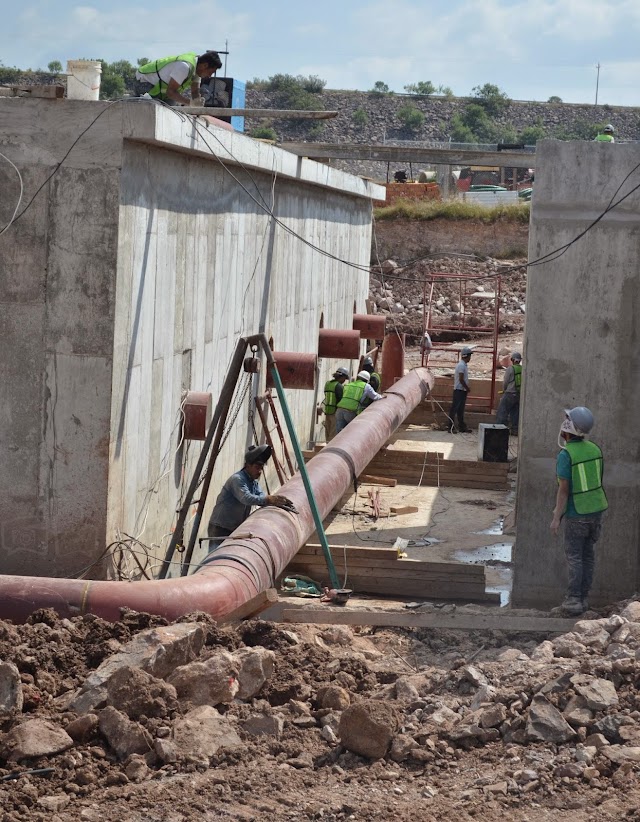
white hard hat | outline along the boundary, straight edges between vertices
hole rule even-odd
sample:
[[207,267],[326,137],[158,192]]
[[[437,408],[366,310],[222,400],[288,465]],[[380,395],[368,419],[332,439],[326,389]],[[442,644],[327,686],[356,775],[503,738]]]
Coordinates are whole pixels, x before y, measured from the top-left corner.
[[370,379],[370,375],[369,372],[363,370],[363,371],[359,372],[357,376],[358,380],[360,380],[364,381],[368,383]]
[[606,133],[614,133],[614,127],[610,124],[608,124],[604,127],[603,132]]

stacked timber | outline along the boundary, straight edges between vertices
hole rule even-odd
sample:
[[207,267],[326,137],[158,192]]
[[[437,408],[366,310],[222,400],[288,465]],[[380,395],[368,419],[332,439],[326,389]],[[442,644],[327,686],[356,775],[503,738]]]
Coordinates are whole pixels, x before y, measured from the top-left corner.
[[[396,549],[372,548],[362,548],[358,546],[329,546],[340,583],[358,593],[431,599],[494,602],[497,595],[486,593],[485,566],[456,562],[424,561],[402,557]],[[328,586],[328,573],[322,547],[310,544],[302,547],[286,569],[285,574],[302,574]]]
[[[447,415],[451,404],[453,388],[453,376],[447,376],[437,375],[435,379],[430,398],[419,404],[406,419],[407,424],[425,425],[436,423],[446,423],[448,419]],[[465,416],[468,424],[475,425],[495,422],[494,415],[490,412],[492,380],[480,379],[469,379],[470,392],[465,407]]]

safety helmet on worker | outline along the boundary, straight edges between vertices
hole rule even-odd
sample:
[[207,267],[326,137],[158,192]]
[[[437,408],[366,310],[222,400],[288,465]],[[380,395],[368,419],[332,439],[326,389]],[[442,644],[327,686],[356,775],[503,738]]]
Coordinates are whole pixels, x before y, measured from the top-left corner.
[[594,418],[592,413],[587,407],[576,407],[572,409],[565,409],[566,418],[565,422],[570,422],[572,430],[568,431],[578,436],[584,436],[589,434],[594,425]]
[[344,379],[349,379],[350,375],[346,368],[340,367],[333,373],[333,377],[339,379],[343,378]]
[[265,465],[272,455],[272,448],[267,444],[257,446],[250,446],[245,453],[245,464],[249,465],[258,464]]
[[364,381],[368,383],[370,380],[370,375],[368,371],[363,370],[358,373],[357,378],[359,380],[360,380]]
[[460,354],[462,358],[469,357],[471,356],[473,352],[472,348],[464,346],[461,351]]
[[609,134],[613,134],[614,132],[614,128],[611,124],[607,124],[603,129],[603,133]]
[[522,354],[517,351],[512,352],[512,353],[510,358],[512,362],[516,362],[520,363],[522,360]]
[[366,356],[363,361],[362,365],[363,369],[369,369],[373,370],[374,366],[374,364],[373,360],[370,356]]

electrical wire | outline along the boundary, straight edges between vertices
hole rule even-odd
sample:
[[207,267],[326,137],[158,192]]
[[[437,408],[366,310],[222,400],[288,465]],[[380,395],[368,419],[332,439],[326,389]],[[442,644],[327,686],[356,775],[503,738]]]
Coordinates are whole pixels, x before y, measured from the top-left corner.
[[17,166],[4,154],[0,151],[0,156],[14,169],[18,177],[20,189],[18,199],[10,220],[0,232],[0,236],[6,232],[16,220],[16,215],[22,201],[24,190],[24,185],[22,176]]

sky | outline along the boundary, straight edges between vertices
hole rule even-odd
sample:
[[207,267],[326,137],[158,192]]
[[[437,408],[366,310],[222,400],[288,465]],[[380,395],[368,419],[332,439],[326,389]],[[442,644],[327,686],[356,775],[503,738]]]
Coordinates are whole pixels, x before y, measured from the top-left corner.
[[640,2],[636,0],[481,0],[388,0],[384,2],[361,0],[241,0],[237,4],[215,0],[178,3],[165,0],[115,0],[82,4],[71,0],[26,0],[19,5],[0,0],[4,8],[0,39],[0,61],[7,66],[44,69],[50,61],[89,58],[136,60],[140,57],[155,58],[187,51],[229,50],[227,75],[239,80],[266,78],[277,73],[316,75],[326,80],[327,88],[368,90],[380,79],[398,93],[408,84],[425,81],[450,87],[457,96],[467,96],[475,86],[494,83],[514,99],[545,101],[554,94],[566,102],[594,103],[599,62],[599,104],[640,106]]

